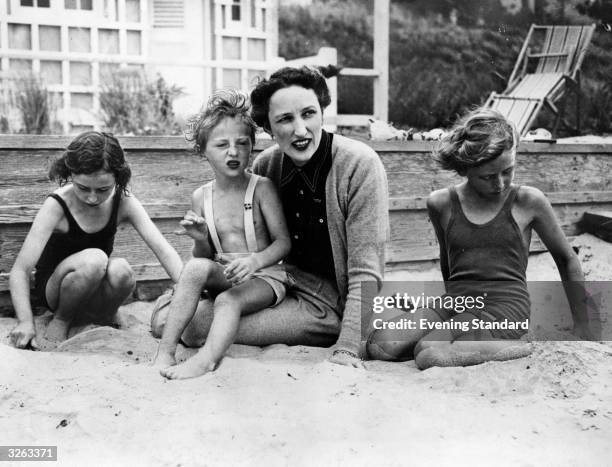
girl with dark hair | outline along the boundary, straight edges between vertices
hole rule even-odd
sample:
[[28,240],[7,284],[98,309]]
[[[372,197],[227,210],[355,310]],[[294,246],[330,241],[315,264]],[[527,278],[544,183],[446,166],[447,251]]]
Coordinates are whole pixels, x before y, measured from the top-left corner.
[[440,247],[440,265],[448,297],[484,298],[482,304],[467,311],[463,308],[417,309],[410,317],[415,323],[424,320],[429,324],[404,333],[402,341],[394,340],[393,326],[376,331],[369,337],[368,352],[372,358],[384,360],[408,360],[414,358],[418,367],[424,369],[433,366],[460,366],[477,364],[491,360],[505,360],[526,356],[531,350],[529,345],[517,340],[528,331],[518,323],[528,323],[530,315],[530,301],[526,280],[526,271],[532,230],[536,231],[554,258],[564,284],[574,319],[574,333],[580,337],[589,338],[591,333],[584,303],[583,273],[578,259],[565,237],[549,201],[541,191],[533,187],[513,185],[518,137],[515,127],[498,112],[490,109],[478,109],[466,115],[443,141],[434,155],[442,168],[454,171],[466,178],[461,184],[432,192],[427,201],[427,207]]
[[[155,226],[140,203],[127,189],[131,172],[123,151],[116,138],[110,134],[91,131],[78,135],[69,145],[64,153],[52,163],[49,173],[50,180],[58,181],[60,187],[46,199],[36,216],[10,274],[10,292],[19,324],[11,331],[11,342],[18,348],[51,349],[67,338],[71,325],[85,322],[112,323],[119,306],[133,290],[135,283],[134,274],[126,259],[110,257],[118,224],[129,221],[155,254],[172,279],[177,282],[182,266],[181,259]],[[36,336],[30,300],[30,274],[36,266],[34,291],[42,303],[55,314],[43,336]]]

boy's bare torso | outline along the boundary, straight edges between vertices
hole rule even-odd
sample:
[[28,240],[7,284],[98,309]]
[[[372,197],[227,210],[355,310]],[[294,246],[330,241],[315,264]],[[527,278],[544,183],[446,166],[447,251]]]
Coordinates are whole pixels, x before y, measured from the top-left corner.
[[[217,183],[213,183],[212,196],[214,222],[223,252],[230,253],[248,252],[245,234],[244,215],[245,211],[244,200],[246,187],[232,187],[228,189],[221,188]],[[260,251],[267,247],[271,242],[261,209],[261,203],[266,201],[261,198],[260,180],[255,189],[252,206],[254,223],[258,249]],[[201,186],[196,193],[197,207],[199,211],[195,212],[200,216],[205,217],[204,208],[204,190]]]

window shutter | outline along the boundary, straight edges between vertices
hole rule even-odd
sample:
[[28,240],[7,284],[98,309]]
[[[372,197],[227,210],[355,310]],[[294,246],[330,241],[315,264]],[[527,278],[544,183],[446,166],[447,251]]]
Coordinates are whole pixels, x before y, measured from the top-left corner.
[[153,0],[153,27],[158,28],[180,28],[184,27],[184,0]]

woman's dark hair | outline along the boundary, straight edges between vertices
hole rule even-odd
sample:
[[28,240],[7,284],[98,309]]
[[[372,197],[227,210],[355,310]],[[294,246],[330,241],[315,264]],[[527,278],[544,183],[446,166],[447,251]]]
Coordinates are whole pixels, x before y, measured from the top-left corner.
[[322,111],[331,103],[329,89],[322,73],[318,70],[311,67],[303,66],[299,68],[285,67],[273,73],[270,77],[259,82],[251,93],[252,113],[253,120],[266,131],[270,131],[270,126],[268,118],[269,106],[269,102],[273,94],[277,91],[294,85],[313,90],[316,96]]
[[131,170],[125,158],[124,152],[116,138],[111,133],[88,131],[78,135],[72,140],[63,154],[52,162],[49,172],[49,179],[58,181],[61,186],[68,182],[73,175],[80,174],[91,174],[100,170],[108,171],[114,175],[117,189],[124,194],[128,193],[127,186],[131,177]]
[[503,153],[518,144],[519,136],[514,125],[496,110],[480,108],[467,114],[458,122],[449,135],[442,140],[439,146],[434,152],[434,157],[443,169],[456,171],[459,175],[464,175],[467,169],[480,166],[498,157]]
[[205,149],[208,137],[210,133],[224,118],[228,117],[233,118],[238,116],[248,128],[250,140],[254,146],[255,140],[256,126],[249,113],[250,109],[250,103],[247,95],[237,90],[231,89],[224,89],[215,92],[208,101],[206,106],[197,114],[188,119],[185,137],[187,141],[193,143],[195,151],[201,154]]

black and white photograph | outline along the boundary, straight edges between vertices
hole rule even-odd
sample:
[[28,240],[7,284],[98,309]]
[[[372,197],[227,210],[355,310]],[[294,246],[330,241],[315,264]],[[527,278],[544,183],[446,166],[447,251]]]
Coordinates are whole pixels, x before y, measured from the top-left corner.
[[135,466],[603,466],[612,462],[612,0],[0,0],[0,464],[4,465]]

